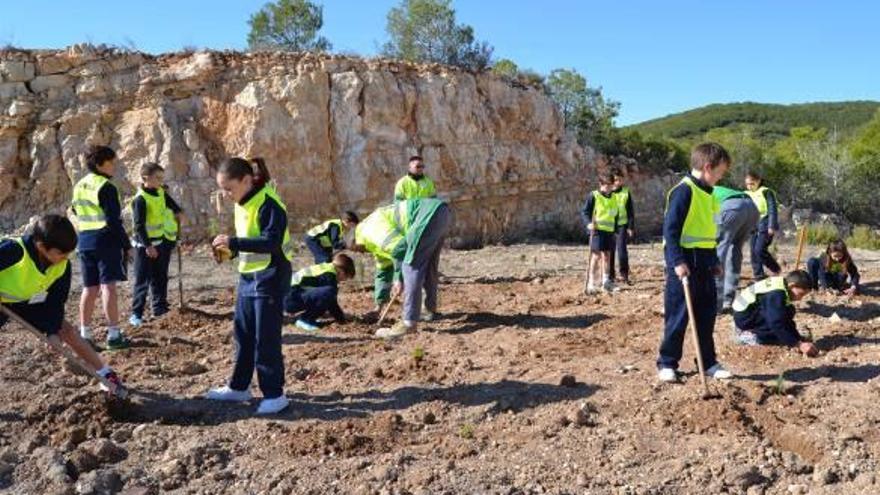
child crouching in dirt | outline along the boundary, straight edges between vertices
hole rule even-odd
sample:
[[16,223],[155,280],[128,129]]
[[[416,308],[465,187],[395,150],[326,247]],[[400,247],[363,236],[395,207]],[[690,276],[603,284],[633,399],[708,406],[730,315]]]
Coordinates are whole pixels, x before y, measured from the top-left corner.
[[[57,215],[44,215],[37,220],[30,233],[19,238],[3,239],[0,243],[0,300],[7,310],[17,315],[45,334],[52,341],[65,344],[98,374],[118,388],[124,387],[116,374],[101,358],[90,345],[64,317],[65,307],[71,284],[71,269],[68,257],[75,249],[78,241],[76,232],[72,224],[67,218]],[[0,328],[8,319],[5,313],[0,312]]]
[[334,251],[340,251],[346,248],[345,236],[347,231],[352,232],[356,227],[359,222],[359,218],[355,212],[346,210],[340,218],[326,221],[321,224],[310,229],[306,234],[304,238],[304,242],[309,250],[313,255],[316,264],[330,262],[333,256]]
[[348,256],[342,253],[334,255],[332,263],[320,263],[301,270],[295,273],[291,280],[291,286],[285,302],[285,309],[287,313],[294,314],[302,312],[296,321],[296,326],[301,329],[312,332],[320,328],[316,320],[328,312],[339,323],[343,323],[347,320],[345,314],[338,304],[338,283],[353,278],[355,274],[355,266],[353,260]]
[[239,158],[230,158],[221,164],[216,175],[217,186],[235,202],[235,236],[218,235],[211,244],[215,251],[228,251],[239,258],[238,267],[240,277],[237,289],[234,328],[236,347],[235,364],[228,385],[211,390],[206,394],[206,399],[237,402],[249,401],[251,397],[250,387],[255,368],[263,398],[256,412],[261,415],[278,413],[288,407],[289,401],[284,394],[284,368],[281,335],[283,323],[283,302],[290,285],[292,250],[288,228],[286,207],[271,185],[269,173],[262,161],[249,161]]
[[695,147],[691,155],[691,171],[668,192],[663,228],[666,268],[666,281],[664,299],[664,332],[657,361],[658,379],[663,382],[675,382],[678,378],[677,370],[682,354],[684,338],[689,319],[684,290],[689,290],[695,312],[694,326],[699,338],[700,352],[707,376],[717,379],[729,379],[734,375],[717,361],[713,334],[716,316],[716,294],[715,277],[722,272],[716,252],[717,227],[713,220],[719,205],[712,195],[713,187],[725,174],[731,162],[728,152],[719,144],[705,143]]
[[594,282],[594,274],[598,263],[602,272],[602,288],[607,292],[612,292],[615,288],[611,276],[611,260],[615,246],[615,232],[618,214],[618,201],[614,193],[615,176],[612,172],[599,175],[599,189],[591,192],[586,201],[581,213],[590,234],[590,260],[588,268],[588,284],[586,290],[588,294],[596,293],[598,289]]
[[841,240],[833,240],[827,247],[825,253],[818,257],[814,257],[808,260],[807,266],[812,282],[814,290],[820,290],[847,295],[855,295],[859,293],[860,274],[848,251],[846,244]]
[[814,344],[801,336],[797,329],[794,319],[796,310],[792,302],[800,300],[811,291],[812,283],[809,275],[804,270],[796,270],[785,276],[774,276],[755,283],[739,293],[733,303],[735,340],[742,345],[779,345],[796,346],[805,355],[812,357],[817,355],[818,351]]

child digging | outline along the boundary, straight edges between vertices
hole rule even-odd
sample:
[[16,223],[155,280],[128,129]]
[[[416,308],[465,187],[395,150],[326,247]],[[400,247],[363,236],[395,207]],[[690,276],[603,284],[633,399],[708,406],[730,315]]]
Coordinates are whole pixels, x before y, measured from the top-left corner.
[[817,355],[818,351],[814,344],[799,334],[794,319],[796,310],[792,302],[800,300],[811,291],[812,283],[809,275],[804,270],[796,270],[785,276],[774,276],[755,283],[740,292],[733,303],[735,340],[741,345],[784,345],[798,348],[804,355],[812,357]]
[[343,251],[346,247],[346,243],[345,239],[346,233],[354,231],[359,221],[357,214],[351,211],[345,211],[341,218],[328,220],[319,225],[312,228],[305,234],[304,241],[307,247],[314,257],[316,264],[330,262],[333,256],[334,251]]
[[320,329],[317,319],[329,312],[337,323],[345,323],[346,318],[345,314],[338,304],[338,283],[353,278],[355,274],[355,266],[353,260],[347,255],[340,253],[335,255],[331,263],[323,263],[314,265],[296,272],[291,279],[291,286],[285,304],[285,309],[287,313],[292,315],[301,313],[295,323],[297,327],[303,330],[312,332]]
[[591,192],[586,201],[581,213],[590,234],[590,254],[588,284],[586,290],[588,294],[596,293],[599,289],[595,286],[593,275],[598,265],[602,271],[602,289],[609,293],[614,291],[615,287],[611,277],[611,259],[615,247],[614,236],[618,214],[618,201],[613,192],[615,180],[614,173],[606,173],[599,176],[599,189]]
[[700,351],[707,375],[716,379],[728,379],[734,376],[717,361],[713,334],[716,316],[716,296],[715,277],[721,272],[716,250],[716,228],[714,216],[719,206],[712,194],[713,187],[725,174],[731,162],[730,156],[723,147],[715,143],[704,143],[695,147],[691,155],[691,171],[668,192],[663,228],[666,269],[666,280],[664,300],[664,330],[657,361],[658,379],[663,382],[675,382],[678,378],[678,366],[682,355],[684,338],[689,319],[685,298],[683,280],[686,276],[695,311],[695,329],[699,337]]
[[[77,235],[73,226],[68,219],[59,215],[44,215],[37,220],[30,233],[21,237],[0,240],[0,301],[8,310],[22,318],[57,343],[66,345],[95,372],[114,385],[113,393],[123,386],[121,380],[88,343],[64,317],[65,307],[71,284],[71,268],[68,257],[77,246]],[[0,313],[0,328],[7,322],[7,315]]]
[[168,273],[171,256],[177,240],[181,209],[164,188],[164,169],[155,163],[147,162],[141,168],[142,184],[131,202],[135,252],[134,260],[135,280],[132,297],[132,314],[128,322],[135,327],[142,325],[148,291],[151,297],[153,318],[158,318],[168,312],[169,308],[167,297]]
[[860,290],[860,274],[848,251],[846,244],[841,240],[833,240],[827,247],[825,253],[818,257],[810,258],[806,264],[811,278],[814,290],[821,290],[840,295],[852,296],[858,294]]
[[283,320],[283,302],[290,285],[292,250],[287,224],[286,207],[271,185],[269,173],[262,161],[252,162],[239,158],[229,158],[219,167],[216,178],[218,186],[235,204],[235,236],[219,235],[211,243],[215,250],[228,251],[239,258],[238,269],[240,275],[235,306],[234,334],[236,346],[235,363],[228,385],[211,390],[206,395],[206,399],[237,402],[248,401],[251,397],[250,386],[255,367],[263,398],[256,412],[259,415],[278,413],[288,407],[289,401],[284,394],[284,369],[281,336]]

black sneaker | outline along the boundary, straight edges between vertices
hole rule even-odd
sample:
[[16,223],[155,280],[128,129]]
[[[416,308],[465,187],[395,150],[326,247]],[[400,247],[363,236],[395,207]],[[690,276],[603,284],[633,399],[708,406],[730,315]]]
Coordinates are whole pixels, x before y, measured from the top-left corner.
[[131,344],[130,340],[123,334],[125,333],[120,332],[117,338],[108,338],[106,343],[108,350],[120,350],[129,348]]

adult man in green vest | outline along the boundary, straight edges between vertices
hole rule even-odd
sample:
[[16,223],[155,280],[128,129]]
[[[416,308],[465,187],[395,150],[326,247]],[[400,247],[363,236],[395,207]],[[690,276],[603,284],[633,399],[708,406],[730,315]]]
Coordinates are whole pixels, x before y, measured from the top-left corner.
[[398,201],[402,200],[428,198],[436,198],[436,192],[433,180],[424,173],[425,166],[421,156],[415,155],[410,157],[408,168],[408,175],[404,176],[396,183],[394,195],[394,199]]
[[[403,318],[390,328],[381,328],[375,335],[382,338],[396,338],[415,330],[420,320],[430,321],[436,317],[439,279],[439,260],[443,243],[452,223],[451,212],[447,204],[440,200],[429,198],[399,201],[392,205],[380,207],[357,226],[352,250],[370,252],[377,260],[376,283],[377,305],[387,291],[387,284],[393,280],[393,292],[398,293],[403,292]],[[425,293],[425,312],[422,316],[422,291],[424,287]]]
[[753,235],[759,219],[759,213],[754,203],[746,192],[736,189],[720,185],[715,185],[712,194],[720,204],[720,211],[715,218],[718,231],[717,243],[717,254],[723,270],[723,276],[716,278],[717,303],[719,312],[726,313],[731,312],[731,306],[735,297],[740,279],[743,258],[742,253],[743,245]]

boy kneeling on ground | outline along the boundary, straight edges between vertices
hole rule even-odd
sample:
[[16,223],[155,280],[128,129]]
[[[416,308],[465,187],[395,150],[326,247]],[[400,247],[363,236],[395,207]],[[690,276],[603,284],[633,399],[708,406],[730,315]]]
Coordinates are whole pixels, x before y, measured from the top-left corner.
[[344,323],[346,319],[345,315],[338,303],[338,282],[348,280],[355,276],[355,266],[353,260],[347,255],[339,253],[334,256],[332,263],[323,263],[314,265],[296,272],[291,279],[291,286],[285,302],[285,311],[290,314],[302,312],[295,323],[298,328],[308,331],[317,331],[319,327],[317,319],[329,312],[338,323]]
[[811,291],[812,283],[809,275],[804,270],[795,270],[784,276],[773,276],[755,283],[740,292],[733,302],[735,337],[738,343],[745,345],[777,345],[796,346],[805,355],[812,357],[818,355],[818,350],[814,344],[799,334],[794,319],[796,310],[792,302],[800,300]]
[[[123,388],[122,382],[116,374],[101,358],[90,345],[64,317],[65,307],[71,284],[71,269],[68,257],[77,245],[77,234],[71,222],[65,217],[58,215],[44,215],[37,220],[28,234],[21,237],[0,240],[0,301],[7,309],[47,335],[52,342],[65,344],[96,372],[118,388]],[[0,313],[0,328],[7,322],[6,314]]]

